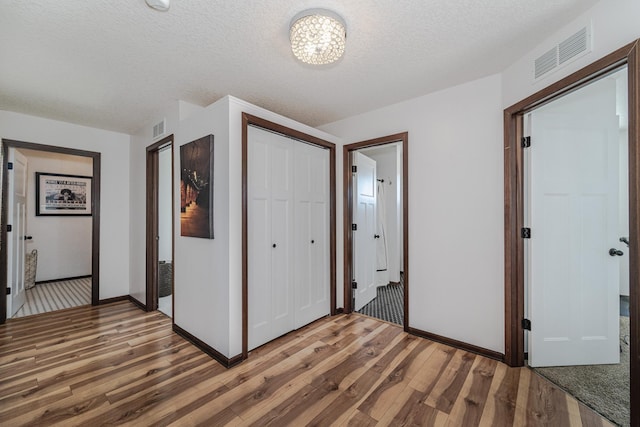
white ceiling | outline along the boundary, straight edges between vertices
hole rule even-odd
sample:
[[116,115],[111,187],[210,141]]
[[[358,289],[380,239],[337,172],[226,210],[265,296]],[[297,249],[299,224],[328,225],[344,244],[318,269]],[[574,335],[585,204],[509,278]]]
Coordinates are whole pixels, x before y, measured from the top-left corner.
[[[158,12],[147,7],[144,0],[0,0],[0,108],[99,128],[134,133],[178,99],[205,106],[229,94],[310,125],[317,126],[501,71],[543,40],[550,33],[594,4],[597,0],[348,0],[172,0],[169,12]],[[296,62],[287,43],[290,18],[308,8],[327,8],[340,14],[347,23],[347,47],[345,57],[335,65],[316,68]]]

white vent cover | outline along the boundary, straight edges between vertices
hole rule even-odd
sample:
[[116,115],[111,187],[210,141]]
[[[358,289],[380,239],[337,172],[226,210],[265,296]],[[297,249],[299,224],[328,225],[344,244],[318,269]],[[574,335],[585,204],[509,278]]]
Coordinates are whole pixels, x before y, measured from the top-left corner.
[[555,46],[534,60],[534,82],[564,65],[572,60],[591,52],[591,36],[589,27],[584,27],[577,32]]
[[166,119],[163,119],[162,121],[158,123],[153,126],[153,139],[155,139],[165,134],[165,125]]

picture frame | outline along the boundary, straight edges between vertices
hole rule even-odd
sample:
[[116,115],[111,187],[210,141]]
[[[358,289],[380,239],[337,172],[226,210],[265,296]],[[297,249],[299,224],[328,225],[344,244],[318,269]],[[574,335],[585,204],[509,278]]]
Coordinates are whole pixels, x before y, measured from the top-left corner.
[[36,216],[92,216],[92,177],[86,176],[72,175],[40,172],[36,172],[35,193],[36,198],[35,211]]
[[185,144],[180,147],[180,214],[181,236],[214,239],[214,231],[214,135],[211,134]]

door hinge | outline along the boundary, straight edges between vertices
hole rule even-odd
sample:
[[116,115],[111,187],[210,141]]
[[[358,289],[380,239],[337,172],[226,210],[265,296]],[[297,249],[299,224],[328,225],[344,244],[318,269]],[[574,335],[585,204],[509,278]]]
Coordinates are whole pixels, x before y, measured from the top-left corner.
[[13,170],[13,162],[8,162],[7,165],[7,169],[9,170]]
[[356,165],[352,165],[352,173],[357,173],[357,167]]
[[6,289],[6,295],[10,295],[11,293],[11,289],[12,288],[8,287]]
[[357,289],[357,283],[356,281],[352,281],[352,289]]
[[529,148],[531,145],[531,136],[521,137],[521,144],[522,148]]
[[7,225],[7,232],[12,232],[12,225],[8,224]]
[[523,239],[527,239],[531,238],[531,229],[527,227],[525,227],[521,229],[521,236]]
[[353,223],[352,222],[351,229],[353,231],[357,231],[357,224]]
[[524,330],[528,330],[531,331],[531,322],[530,320],[525,318],[526,319],[522,319],[521,325]]

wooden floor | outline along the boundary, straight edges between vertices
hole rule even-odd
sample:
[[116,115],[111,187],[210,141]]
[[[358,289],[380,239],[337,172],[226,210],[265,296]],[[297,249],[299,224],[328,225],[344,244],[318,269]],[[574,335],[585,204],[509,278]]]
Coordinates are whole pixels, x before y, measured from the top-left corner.
[[497,426],[600,426],[609,424],[587,408],[525,367],[516,369],[486,358],[405,334],[400,327],[356,314],[324,319],[255,350],[245,362],[228,370],[171,331],[170,319],[158,312],[146,314],[126,301],[99,307],[80,307],[59,312],[12,320],[0,327],[0,426],[30,425],[202,425],[273,425],[402,426],[406,425]]

